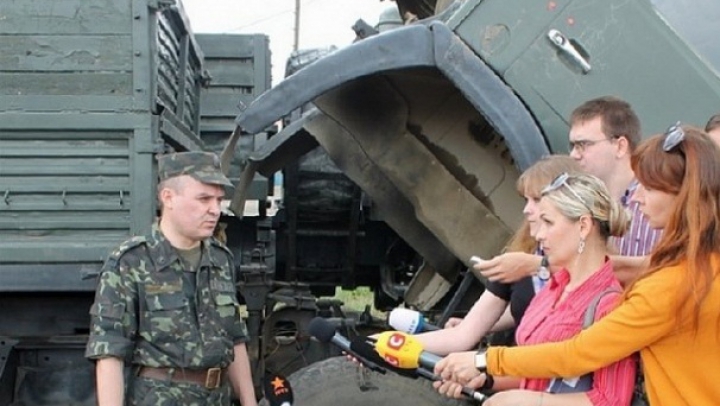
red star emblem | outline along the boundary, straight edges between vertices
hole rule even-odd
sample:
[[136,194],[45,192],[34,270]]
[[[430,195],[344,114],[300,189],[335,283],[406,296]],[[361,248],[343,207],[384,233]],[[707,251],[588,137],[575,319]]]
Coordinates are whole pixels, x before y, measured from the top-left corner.
[[272,384],[275,391],[276,391],[283,388],[285,383],[284,380],[279,377],[275,377],[275,379],[270,383]]

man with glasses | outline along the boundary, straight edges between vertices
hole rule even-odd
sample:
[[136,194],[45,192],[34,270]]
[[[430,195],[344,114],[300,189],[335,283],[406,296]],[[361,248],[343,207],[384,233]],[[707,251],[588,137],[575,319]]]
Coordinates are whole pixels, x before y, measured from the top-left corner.
[[[631,154],[641,139],[640,122],[629,103],[615,97],[605,96],[586,102],[574,110],[571,116],[571,125],[569,136],[570,156],[577,160],[581,167],[589,173],[603,180],[610,191],[612,197],[619,200],[624,207],[631,211],[632,223],[626,235],[612,241],[620,255],[636,257],[648,254],[654,244],[659,238],[660,231],[651,228],[644,215],[640,212],[638,204],[630,201],[637,185],[630,163]],[[631,261],[627,265],[635,264],[639,265],[639,262]]]
[[[611,96],[605,96],[585,102],[573,111],[570,118],[569,145],[570,156],[575,158],[584,171],[599,178],[605,183],[613,198],[617,199],[631,214],[632,222],[628,231],[622,238],[613,238],[611,242],[620,256],[613,258],[618,278],[623,282],[633,279],[636,271],[644,266],[645,257],[659,238],[661,231],[651,228],[646,219],[640,211],[637,203],[630,201],[637,185],[630,163],[631,154],[641,139],[640,122],[629,103]],[[536,272],[542,261],[540,257],[519,253],[505,253],[490,260],[477,262],[474,268],[490,280],[509,283]]]

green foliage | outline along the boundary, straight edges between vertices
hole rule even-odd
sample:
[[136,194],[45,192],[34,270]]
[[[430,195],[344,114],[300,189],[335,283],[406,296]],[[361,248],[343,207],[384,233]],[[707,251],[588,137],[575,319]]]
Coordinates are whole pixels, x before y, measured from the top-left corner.
[[350,311],[363,311],[366,306],[370,306],[372,315],[376,317],[385,318],[385,313],[379,311],[373,307],[373,292],[367,287],[360,287],[353,290],[344,290],[338,287],[334,298],[340,300],[344,303],[343,309]]

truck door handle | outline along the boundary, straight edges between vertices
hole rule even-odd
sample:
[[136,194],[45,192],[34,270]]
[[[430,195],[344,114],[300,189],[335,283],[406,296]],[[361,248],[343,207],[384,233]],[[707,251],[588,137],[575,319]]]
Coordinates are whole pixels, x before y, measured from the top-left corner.
[[591,70],[591,66],[587,60],[581,54],[567,37],[559,31],[555,29],[550,29],[547,35],[553,45],[566,55],[575,63],[579,66],[583,73],[586,74]]

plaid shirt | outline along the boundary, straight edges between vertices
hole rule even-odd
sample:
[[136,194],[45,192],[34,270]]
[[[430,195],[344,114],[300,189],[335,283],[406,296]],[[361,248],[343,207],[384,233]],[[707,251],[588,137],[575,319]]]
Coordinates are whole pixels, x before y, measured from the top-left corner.
[[630,212],[631,218],[630,226],[623,237],[612,237],[610,241],[620,255],[629,256],[641,256],[648,255],[661,236],[663,230],[651,228],[645,215],[640,210],[639,203],[631,201],[632,196],[637,188],[638,184],[637,180],[633,180],[620,201],[621,205]]

